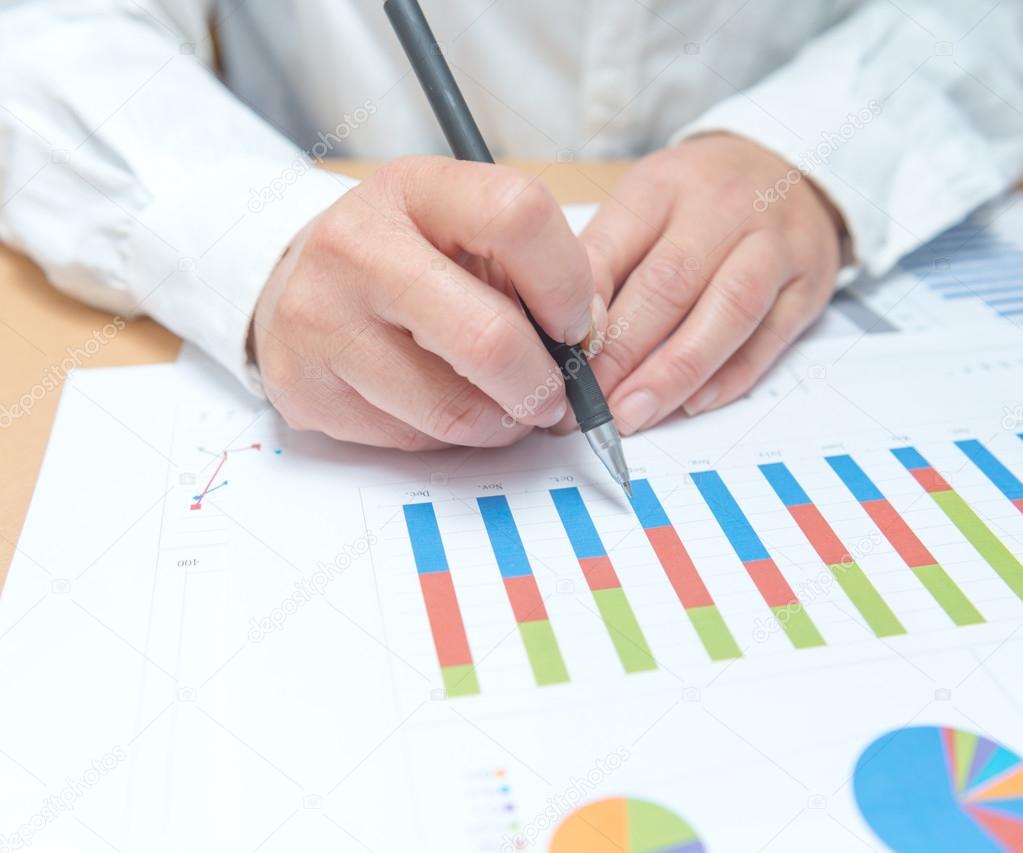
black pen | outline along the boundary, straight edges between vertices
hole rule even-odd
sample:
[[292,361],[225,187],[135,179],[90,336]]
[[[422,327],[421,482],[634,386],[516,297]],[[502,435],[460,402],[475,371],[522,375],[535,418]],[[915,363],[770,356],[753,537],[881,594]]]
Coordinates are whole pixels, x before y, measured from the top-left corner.
[[[494,162],[417,0],[385,0],[384,9],[434,112],[456,159],[488,163]],[[629,497],[633,493],[620,437],[606,400],[581,347],[556,341],[547,334],[523,304],[525,313],[562,372],[568,401],[582,431],[594,452]]]

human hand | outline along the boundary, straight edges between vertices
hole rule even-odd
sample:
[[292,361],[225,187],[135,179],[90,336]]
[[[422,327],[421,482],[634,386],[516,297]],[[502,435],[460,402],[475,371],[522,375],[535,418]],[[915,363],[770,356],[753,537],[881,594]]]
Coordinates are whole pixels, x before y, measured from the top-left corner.
[[[744,394],[775,360],[821,312],[831,296],[839,264],[840,216],[800,171],[757,144],[729,134],[707,134],[652,154],[635,164],[612,191],[581,236],[593,263],[598,291],[609,304],[608,329],[627,330],[605,341],[602,352],[593,359],[594,372],[608,397],[619,428],[625,434],[653,425],[681,407],[691,416],[723,405]],[[785,187],[770,203],[770,188]],[[572,428],[567,418],[558,431]]]
[[345,441],[422,450],[449,444],[487,446],[510,444],[536,426],[550,426],[565,417],[566,403],[560,372],[521,310],[510,281],[551,337],[576,344],[607,321],[602,302],[595,298],[589,258],[550,193],[536,180],[507,167],[460,162],[438,157],[411,157],[389,163],[342,197],[298,234],[266,285],[256,306],[251,342],[267,394],[291,427],[318,430]]

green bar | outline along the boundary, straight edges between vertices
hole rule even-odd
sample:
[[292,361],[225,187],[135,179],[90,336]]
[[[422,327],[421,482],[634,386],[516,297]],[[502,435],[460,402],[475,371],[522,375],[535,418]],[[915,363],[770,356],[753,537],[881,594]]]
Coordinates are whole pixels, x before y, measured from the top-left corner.
[[863,617],[876,636],[881,637],[905,634],[906,629],[856,562],[851,562],[827,566],[848,597]]
[[957,626],[984,623],[984,618],[940,565],[935,564],[910,568]]
[[1023,599],[1023,566],[956,491],[950,490],[930,493],[932,498],[974,547],[1019,598]]
[[796,603],[771,608],[772,612],[796,649],[827,645],[824,639],[801,604]]
[[622,587],[604,589],[594,590],[593,596],[624,668],[627,673],[652,670],[658,668]]
[[457,665],[442,667],[441,669],[446,698],[461,696],[476,695],[480,693],[480,689],[475,669],[471,663],[467,665]]
[[685,609],[686,613],[703,644],[708,654],[712,660],[722,660],[742,657],[742,653],[727,625],[720,614],[716,605],[707,605]]
[[544,685],[567,682],[569,677],[549,620],[544,619],[519,623],[519,628],[537,684]]

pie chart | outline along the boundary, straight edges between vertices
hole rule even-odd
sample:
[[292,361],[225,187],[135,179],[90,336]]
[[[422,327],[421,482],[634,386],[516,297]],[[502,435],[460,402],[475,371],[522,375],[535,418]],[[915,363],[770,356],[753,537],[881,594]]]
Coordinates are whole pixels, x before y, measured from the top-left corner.
[[858,759],[853,778],[855,798],[865,820],[882,840],[901,853],[954,853],[1020,850],[1023,846],[1023,759],[1003,745],[974,733],[950,727],[922,726],[897,729],[875,740]]
[[705,853],[705,848],[690,825],[669,809],[647,800],[632,798],[616,797],[591,802],[569,813],[555,833],[549,849],[550,853]]

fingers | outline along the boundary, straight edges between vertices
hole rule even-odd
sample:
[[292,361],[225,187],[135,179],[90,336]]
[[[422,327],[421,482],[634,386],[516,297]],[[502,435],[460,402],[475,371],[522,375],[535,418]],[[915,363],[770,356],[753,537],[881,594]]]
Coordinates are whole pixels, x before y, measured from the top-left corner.
[[448,445],[427,435],[370,404],[346,383],[325,367],[319,375],[312,377],[293,369],[289,379],[278,378],[265,386],[269,399],[282,414],[289,427],[298,430],[317,430],[337,440],[412,451],[439,449]]
[[758,329],[724,364],[708,382],[688,399],[683,407],[687,414],[694,415],[717,408],[733,401],[748,391],[767,371],[783,352],[793,344],[807,327],[815,321],[825,306],[832,290],[830,281],[823,285],[802,277],[786,286]]
[[[531,428],[508,417],[500,406],[435,355],[420,348],[410,336],[399,330],[380,324],[365,333],[357,348],[353,347],[340,354],[334,368],[343,379],[370,404],[420,433],[445,444],[482,447],[506,445],[522,438]],[[379,357],[381,352],[387,353],[386,360]]]
[[610,393],[676,328],[693,306],[706,284],[704,274],[693,256],[668,236],[655,244],[649,254],[629,276],[609,309],[609,329],[618,329],[618,335],[605,339],[601,352],[593,360],[594,372],[602,388]]
[[557,201],[538,179],[504,166],[451,161],[443,158],[417,158],[413,169],[416,173],[405,189],[408,214],[427,239],[451,258],[461,251],[496,261],[505,271],[533,315],[553,339],[575,344],[587,336],[592,330],[594,288],[590,262],[582,245],[572,232]]
[[707,382],[710,377],[751,335],[772,306],[778,293],[791,276],[789,264],[779,251],[775,236],[768,232],[755,232],[742,240],[722,262],[706,289],[679,328],[614,391],[610,403],[620,430],[627,434],[656,423],[675,410]]
[[602,202],[580,236],[588,254],[593,271],[596,290],[608,305],[615,292],[660,237],[667,223],[671,205],[671,196],[651,182],[638,180],[634,177],[619,184],[608,198]]
[[[376,308],[379,317],[408,331],[418,346],[444,360],[457,375],[465,378],[516,420],[529,425],[547,427],[558,421],[565,414],[566,403],[559,369],[542,344],[537,334],[516,303],[438,255],[436,260],[444,265],[438,270],[432,262],[408,272],[407,285],[399,277],[398,292],[392,296],[393,285],[379,287]],[[400,386],[403,393],[413,394],[414,376],[406,380],[397,371],[387,378],[387,387]],[[390,274],[394,275],[393,261]]]

